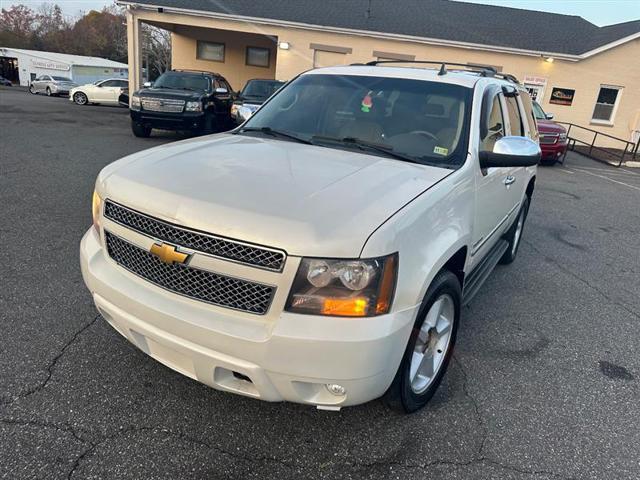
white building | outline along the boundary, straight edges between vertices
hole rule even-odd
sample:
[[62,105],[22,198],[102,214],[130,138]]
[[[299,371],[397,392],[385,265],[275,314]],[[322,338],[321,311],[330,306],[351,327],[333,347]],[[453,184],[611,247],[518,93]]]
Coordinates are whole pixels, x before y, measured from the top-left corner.
[[32,80],[41,75],[46,74],[68,77],[78,84],[84,84],[107,78],[120,78],[128,79],[128,65],[102,58],[22,49],[0,47],[0,74],[13,82],[23,86],[28,86]]

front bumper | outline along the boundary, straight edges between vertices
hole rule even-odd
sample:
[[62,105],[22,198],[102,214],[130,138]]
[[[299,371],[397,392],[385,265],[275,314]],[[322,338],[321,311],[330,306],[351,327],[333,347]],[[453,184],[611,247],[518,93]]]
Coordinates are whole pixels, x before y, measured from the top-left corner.
[[540,144],[542,155],[541,159],[557,159],[563,155],[566,152],[568,144],[566,141],[559,141],[552,144]]
[[205,117],[204,112],[192,112],[172,113],[154,112],[142,110],[130,110],[131,119],[135,122],[142,125],[157,129],[174,130],[196,130],[201,129],[204,125]]
[[[418,307],[374,318],[352,319],[308,316],[281,312],[273,318],[258,317],[206,304],[171,293],[140,278],[115,264],[107,255],[93,227],[82,238],[80,252],[82,275],[100,313],[118,332],[143,351],[168,367],[214,388],[268,401],[287,401],[309,404],[331,409],[363,403],[381,396],[391,383],[401,360]],[[325,384],[338,384],[346,388],[346,394],[337,396],[329,392]]]

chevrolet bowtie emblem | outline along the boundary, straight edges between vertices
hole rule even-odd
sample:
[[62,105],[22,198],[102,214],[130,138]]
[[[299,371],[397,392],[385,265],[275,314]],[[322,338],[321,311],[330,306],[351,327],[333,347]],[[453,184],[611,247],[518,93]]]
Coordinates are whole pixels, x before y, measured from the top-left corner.
[[174,246],[164,243],[157,243],[152,245],[150,252],[153,255],[159,258],[163,262],[171,265],[176,264],[184,264],[188,259],[190,255],[183,253],[179,252]]

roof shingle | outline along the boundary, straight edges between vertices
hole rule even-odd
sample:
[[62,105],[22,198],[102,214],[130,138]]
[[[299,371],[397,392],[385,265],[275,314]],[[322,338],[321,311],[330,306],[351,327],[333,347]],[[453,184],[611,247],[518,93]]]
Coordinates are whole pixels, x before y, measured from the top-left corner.
[[579,55],[630,35],[640,32],[640,20],[603,27],[599,27],[578,16],[567,15],[445,0],[216,0],[135,0],[135,3],[176,8],[333,27],[414,36],[418,37],[562,54]]

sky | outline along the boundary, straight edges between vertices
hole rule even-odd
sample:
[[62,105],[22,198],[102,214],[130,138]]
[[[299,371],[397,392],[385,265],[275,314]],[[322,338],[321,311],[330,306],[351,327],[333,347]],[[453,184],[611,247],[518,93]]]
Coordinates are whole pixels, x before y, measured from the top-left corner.
[[[545,11],[573,15],[578,15],[595,24],[600,26],[640,19],[640,0],[463,0],[467,2],[505,6],[524,9]],[[107,5],[113,4],[113,0],[58,0],[51,2],[44,2],[40,0],[0,0],[0,7],[5,8],[12,4],[22,3],[32,8],[36,8],[43,3],[56,3],[60,5],[66,15],[75,16],[81,11],[87,11],[93,9],[100,9]]]

